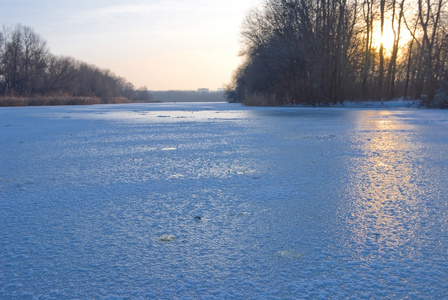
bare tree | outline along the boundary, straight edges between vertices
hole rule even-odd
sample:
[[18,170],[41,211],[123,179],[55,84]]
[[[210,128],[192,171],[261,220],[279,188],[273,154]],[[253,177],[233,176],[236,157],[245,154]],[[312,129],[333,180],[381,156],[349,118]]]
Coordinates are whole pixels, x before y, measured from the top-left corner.
[[[266,105],[283,105],[297,102],[316,105],[340,102],[348,98],[378,99],[405,96],[411,91],[419,96],[424,92],[432,96],[447,67],[446,58],[446,45],[442,42],[448,19],[446,15],[446,0],[361,0],[267,0],[263,7],[254,10],[246,16],[242,31],[244,63],[238,68],[232,85],[234,90],[227,93],[243,101],[249,96],[251,103],[256,103],[256,98],[260,99],[259,103]],[[373,43],[379,30],[382,41],[386,26],[391,26],[394,35],[392,48],[386,50],[383,41],[377,46]],[[410,41],[402,42],[403,24],[414,38]]]
[[134,87],[125,80],[116,76],[108,70],[103,70],[91,65],[86,64],[69,57],[55,56],[50,53],[45,40],[30,27],[19,25],[12,28],[4,27],[0,34],[0,95],[7,96],[22,96],[29,97],[37,95],[66,95],[82,97],[87,96],[98,97],[105,100],[125,95],[131,97],[134,92],[129,92]]

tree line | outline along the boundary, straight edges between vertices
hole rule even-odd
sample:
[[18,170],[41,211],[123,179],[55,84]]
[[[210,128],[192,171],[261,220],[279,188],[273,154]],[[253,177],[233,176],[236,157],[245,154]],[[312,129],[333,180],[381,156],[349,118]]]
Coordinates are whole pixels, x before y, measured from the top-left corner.
[[[428,106],[448,106],[448,17],[447,0],[266,0],[262,6],[249,12],[244,20],[241,33],[243,63],[236,71],[232,82],[227,89],[227,95],[229,99],[252,105],[288,105],[292,104],[325,105],[341,103],[345,100],[383,100],[403,97],[408,98],[425,100]],[[378,42],[388,31],[392,32],[392,44],[387,49],[384,42]]]
[[72,99],[89,97],[102,103],[136,101],[149,101],[151,96],[146,88],[135,89],[133,85],[122,77],[117,76],[110,71],[77,60],[67,56],[58,56],[51,53],[46,41],[30,27],[18,24],[14,27],[4,27],[0,32],[0,97],[17,98],[21,97],[30,98],[48,97],[53,98],[67,98]]

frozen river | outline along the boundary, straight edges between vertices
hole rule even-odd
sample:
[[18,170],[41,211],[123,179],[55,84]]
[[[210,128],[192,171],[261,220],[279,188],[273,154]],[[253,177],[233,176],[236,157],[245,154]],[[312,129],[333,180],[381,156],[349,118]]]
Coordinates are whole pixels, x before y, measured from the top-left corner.
[[324,299],[448,299],[448,111],[407,109],[301,108],[249,108],[236,104],[178,104],[172,103],[62,107],[0,108],[0,299]]

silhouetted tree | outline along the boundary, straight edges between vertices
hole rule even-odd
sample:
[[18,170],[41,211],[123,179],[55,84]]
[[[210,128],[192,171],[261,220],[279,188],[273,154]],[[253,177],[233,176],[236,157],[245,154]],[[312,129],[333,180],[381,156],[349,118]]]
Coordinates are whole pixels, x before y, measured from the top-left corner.
[[[267,0],[262,6],[249,12],[244,20],[241,33],[243,46],[241,54],[244,58],[244,63],[236,70],[232,84],[227,94],[247,104],[262,105],[281,105],[297,103],[320,105],[341,102],[346,99],[389,99],[395,97],[407,96],[411,92],[416,97],[426,94],[429,100],[433,99],[435,91],[447,67],[446,49],[448,46],[443,41],[448,32],[447,4],[445,0]],[[386,26],[390,27],[394,34],[394,41],[391,49],[386,50],[383,43],[377,44],[378,35],[383,36]],[[407,30],[413,38],[404,44],[402,30]]]
[[[27,97],[34,96],[59,95],[81,97],[96,97],[107,101],[112,98],[125,97],[131,100],[135,97],[135,90],[132,84],[122,78],[115,75],[109,70],[100,69],[95,66],[78,61],[70,57],[56,56],[50,53],[45,40],[41,37],[30,27],[19,25],[12,28],[4,26],[0,33],[0,96],[23,96]],[[145,94],[146,99],[150,96]]]

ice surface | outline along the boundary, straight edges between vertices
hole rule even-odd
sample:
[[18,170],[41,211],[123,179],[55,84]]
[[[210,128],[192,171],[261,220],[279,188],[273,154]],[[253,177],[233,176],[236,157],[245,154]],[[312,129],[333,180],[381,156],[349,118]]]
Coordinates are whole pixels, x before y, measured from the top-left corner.
[[448,299],[448,189],[448,111],[408,109],[358,108],[248,108],[237,104],[171,103],[61,107],[0,108],[0,299],[208,299],[212,298],[267,299],[403,299]]

